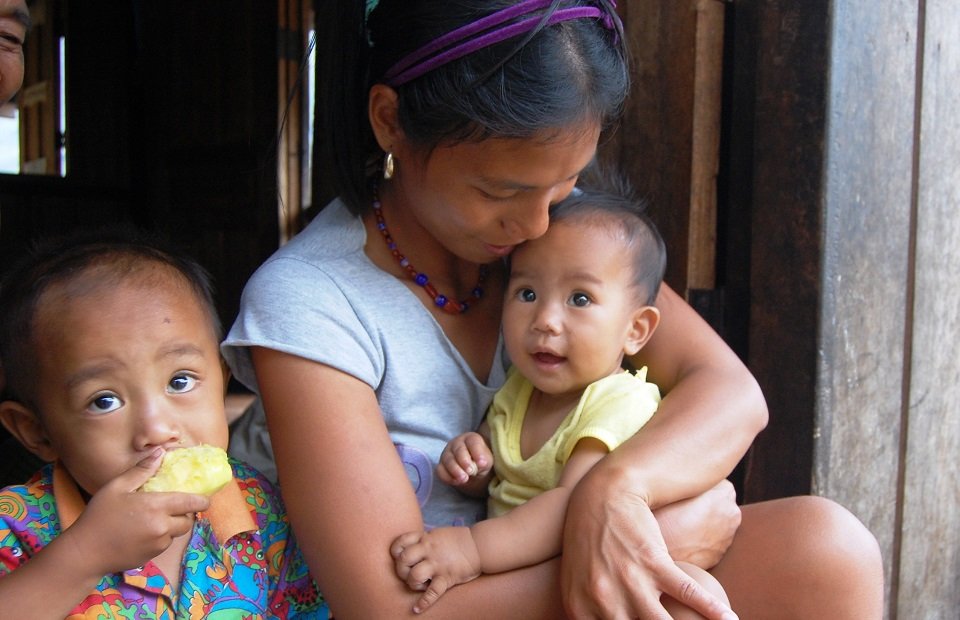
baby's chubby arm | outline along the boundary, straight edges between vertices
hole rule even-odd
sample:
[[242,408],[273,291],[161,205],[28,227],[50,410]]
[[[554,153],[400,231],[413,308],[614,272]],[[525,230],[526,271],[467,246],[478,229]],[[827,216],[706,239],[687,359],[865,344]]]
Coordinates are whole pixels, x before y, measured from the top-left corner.
[[458,489],[461,493],[474,497],[482,497],[486,495],[489,482],[493,474],[493,457],[489,444],[485,421],[476,432],[470,432],[459,435],[449,442],[441,454],[437,470],[438,478],[443,482]]
[[546,561],[560,553],[564,520],[569,496],[574,486],[591,467],[609,452],[605,444],[593,438],[586,438],[579,441],[564,467],[558,486],[542,493],[504,515],[479,522],[471,527],[453,527],[439,528],[426,532],[411,532],[398,537],[390,547],[397,574],[411,589],[425,591],[413,609],[418,613],[426,609],[451,587],[474,579],[482,573],[492,574],[516,569]]
[[[194,521],[194,513],[209,508],[209,499],[203,496],[180,493],[142,493],[137,490],[159,467],[164,450],[160,448],[98,490],[76,522],[28,561],[0,580],[0,609],[13,618],[63,618],[108,574],[141,566],[161,553],[178,537],[190,531]],[[45,601],[39,608],[37,601]]]

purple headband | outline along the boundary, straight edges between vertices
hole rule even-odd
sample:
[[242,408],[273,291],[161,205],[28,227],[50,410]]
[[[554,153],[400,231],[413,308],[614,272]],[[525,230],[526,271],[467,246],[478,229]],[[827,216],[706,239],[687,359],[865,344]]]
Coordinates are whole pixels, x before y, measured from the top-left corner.
[[[552,0],[525,0],[515,5],[499,11],[447,33],[413,52],[396,63],[384,75],[383,80],[388,86],[396,87],[411,81],[438,67],[489,46],[530,31],[544,19],[541,14],[505,25],[505,23],[549,7]],[[584,18],[600,18],[608,29],[617,30],[613,17],[599,8],[582,6],[558,9],[546,19],[545,26],[568,20]],[[610,4],[616,8],[616,0],[611,0]]]

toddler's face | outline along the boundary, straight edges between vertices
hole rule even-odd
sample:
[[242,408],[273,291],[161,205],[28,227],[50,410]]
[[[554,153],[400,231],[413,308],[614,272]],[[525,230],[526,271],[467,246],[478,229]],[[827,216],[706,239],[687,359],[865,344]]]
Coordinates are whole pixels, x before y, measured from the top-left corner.
[[633,317],[640,308],[632,282],[633,270],[622,242],[614,238],[606,227],[588,223],[563,221],[551,224],[544,236],[521,245],[511,257],[511,274],[504,305],[503,328],[505,342],[513,364],[540,390],[553,395],[571,394],[581,391],[592,382],[619,371],[623,353],[632,354],[629,344],[634,333]]
[[228,431],[224,411],[224,378],[216,339],[206,314],[186,283],[161,272],[146,285],[141,279],[84,287],[54,286],[42,298],[34,332],[39,350],[37,405],[54,455],[61,459],[80,485],[91,494],[159,447],[169,450],[204,443],[226,448]]

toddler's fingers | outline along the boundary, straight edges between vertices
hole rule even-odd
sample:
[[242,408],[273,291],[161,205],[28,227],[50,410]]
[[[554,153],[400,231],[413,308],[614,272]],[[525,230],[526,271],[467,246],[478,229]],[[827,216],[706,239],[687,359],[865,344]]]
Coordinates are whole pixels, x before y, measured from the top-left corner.
[[444,483],[452,485],[463,484],[469,480],[469,475],[461,465],[457,456],[454,450],[444,451],[445,452],[441,455],[441,459],[437,469],[438,476]]
[[439,599],[445,592],[450,587],[447,579],[443,577],[437,577],[431,580],[426,590],[418,600],[413,609],[414,613],[418,614],[423,612]]
[[126,492],[132,492],[137,490],[149,479],[154,475],[159,468],[162,461],[164,450],[158,447],[132,467],[115,478],[111,483]]
[[175,516],[187,516],[192,520],[194,514],[208,509],[210,505],[210,499],[205,496],[191,493],[171,492],[165,493],[156,493],[157,498],[156,501],[162,502],[168,514]]
[[[478,473],[479,469],[477,464],[474,460],[467,442],[457,445],[453,452],[457,463],[466,476],[474,476]],[[467,482],[464,478],[463,482]],[[467,441],[469,442],[469,437]]]
[[492,466],[492,460],[489,448],[483,438],[478,434],[472,434],[465,438],[465,444],[470,456],[471,463],[475,464],[476,470],[469,475],[477,475],[478,473],[485,472]]
[[412,589],[418,591],[425,591],[437,578],[435,567],[429,560],[423,560],[412,565],[406,580],[407,585]]
[[412,531],[414,532],[408,532],[397,537],[391,545],[390,550],[391,556],[395,559],[399,559],[406,547],[410,546],[419,542],[421,536],[421,532]]

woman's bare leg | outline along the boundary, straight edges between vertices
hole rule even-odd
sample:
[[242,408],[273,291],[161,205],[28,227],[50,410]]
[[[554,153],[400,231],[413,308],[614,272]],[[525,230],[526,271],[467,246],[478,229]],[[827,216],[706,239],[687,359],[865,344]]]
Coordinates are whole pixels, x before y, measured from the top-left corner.
[[827,499],[809,496],[782,499],[743,506],[741,526],[723,560],[711,571],[721,583],[735,611],[742,620],[753,618],[804,619],[817,618],[869,620],[882,618],[883,612],[883,576],[881,555],[875,538],[857,518],[841,506]]

